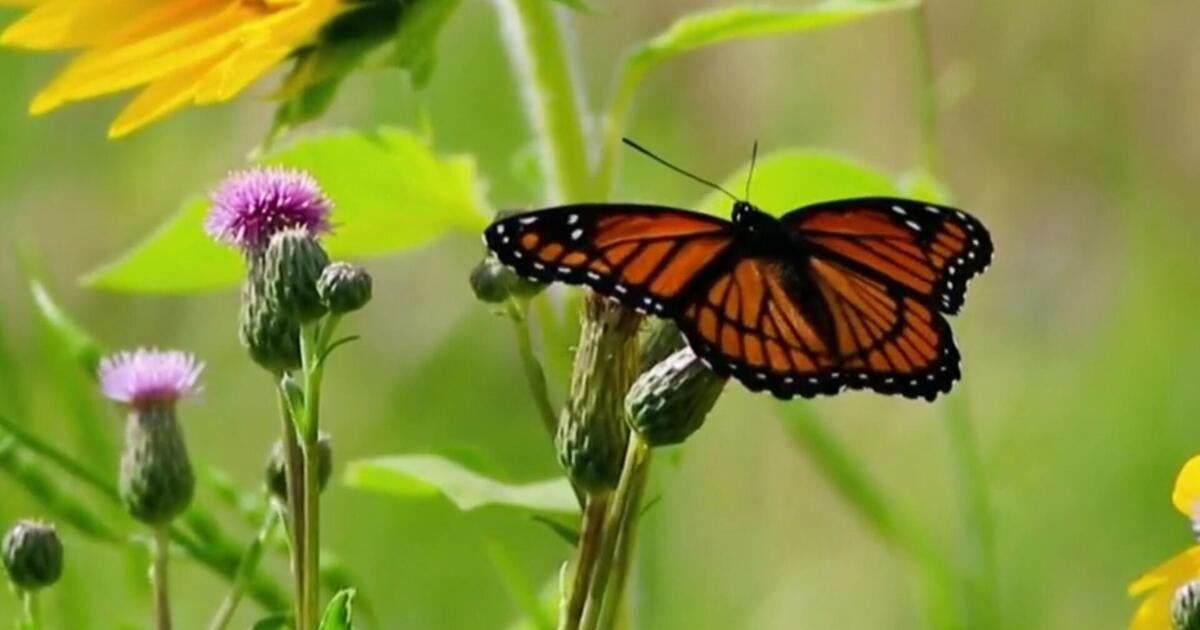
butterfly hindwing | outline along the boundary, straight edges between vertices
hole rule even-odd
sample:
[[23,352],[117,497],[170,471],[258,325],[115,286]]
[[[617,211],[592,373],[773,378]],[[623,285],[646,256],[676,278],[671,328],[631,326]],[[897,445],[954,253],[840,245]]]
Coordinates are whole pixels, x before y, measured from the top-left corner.
[[513,215],[497,221],[487,228],[484,235],[486,244],[501,260],[522,275],[545,281],[557,280],[573,284],[584,284],[633,308],[670,317],[689,284],[726,250],[732,242],[731,224],[715,217],[666,207],[628,204],[579,204]]
[[919,299],[928,300],[945,314],[955,314],[962,306],[968,281],[986,268],[991,261],[993,248],[990,236],[981,222],[960,210],[939,205],[895,198],[862,198],[818,204],[793,211],[782,217],[783,222],[811,245],[815,255],[838,260],[860,272],[880,279],[906,290]]

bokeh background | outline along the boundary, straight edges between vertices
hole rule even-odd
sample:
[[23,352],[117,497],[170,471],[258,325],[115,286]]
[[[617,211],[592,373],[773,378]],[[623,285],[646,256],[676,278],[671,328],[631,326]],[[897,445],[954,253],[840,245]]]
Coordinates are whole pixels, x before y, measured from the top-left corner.
[[[978,437],[997,541],[998,589],[1003,627],[1027,629],[1122,628],[1133,610],[1124,588],[1137,573],[1191,543],[1188,525],[1168,504],[1178,466],[1200,447],[1200,225],[1195,208],[1200,195],[1200,52],[1194,36],[1200,5],[1188,2],[930,1],[926,8],[943,103],[939,140],[944,176],[958,203],[983,219],[995,235],[997,262],[973,287],[964,314],[954,321],[967,377],[957,390]],[[79,407],[102,402],[64,395],[64,378],[76,378],[36,317],[23,274],[35,270],[67,310],[112,348],[148,344],[192,349],[208,362],[203,399],[183,410],[193,456],[253,488],[277,425],[267,380],[246,360],[235,338],[236,291],[175,297],[110,294],[85,288],[78,279],[150,233],[189,194],[206,189],[245,158],[269,123],[268,81],[233,105],[185,112],[119,143],[103,135],[121,97],[28,119],[25,104],[63,60],[0,49],[0,328],[6,360],[0,364],[0,410],[83,458],[120,438],[118,413],[99,435],[77,430]],[[704,429],[682,448],[656,462],[650,496],[662,496],[644,522],[634,607],[642,628],[922,628],[925,624],[908,562],[865,528],[789,438],[774,401],[731,385]],[[530,480],[556,473],[555,461],[526,394],[509,324],[472,299],[465,277],[482,252],[476,239],[458,235],[404,256],[371,260],[377,299],[347,325],[368,340],[343,350],[328,374],[327,416],[340,460],[400,452],[470,450],[509,480]],[[769,149],[816,147],[845,152],[897,174],[913,167],[918,145],[909,23],[899,13],[834,30],[715,47],[671,63],[648,77],[629,134],[699,172],[721,178],[744,163],[755,138]],[[358,575],[386,628],[502,628],[518,614],[487,549],[501,549],[535,587],[550,580],[570,548],[527,517],[491,508],[463,515],[442,499],[403,502],[334,485],[326,495],[328,544]],[[438,70],[426,92],[415,94],[397,72],[371,71],[353,77],[322,126],[430,125],[438,151],[476,155],[496,207],[524,207],[538,200],[528,180],[528,130],[490,3],[467,0],[440,38]],[[937,544],[963,561],[960,488],[947,437],[944,407],[851,393],[810,407]],[[47,602],[52,627],[79,629],[137,625],[148,616],[143,575],[112,551],[66,529],[67,573]],[[721,1],[596,2],[598,15],[572,17],[586,92],[593,106],[606,96],[617,54],[691,10]],[[625,159],[618,191],[623,198],[689,205],[704,195],[692,183],[641,160]],[[204,570],[178,561],[177,606],[182,628],[200,628],[226,587]],[[22,488],[0,475],[0,524],[39,511]],[[0,620],[16,609],[16,599],[0,592]]]

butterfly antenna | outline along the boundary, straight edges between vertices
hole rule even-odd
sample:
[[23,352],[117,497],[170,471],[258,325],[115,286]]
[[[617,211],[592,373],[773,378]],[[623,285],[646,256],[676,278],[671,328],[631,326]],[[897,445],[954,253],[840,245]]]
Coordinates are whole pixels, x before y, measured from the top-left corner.
[[622,138],[624,143],[634,149],[659,163],[685,176],[710,187],[726,195],[735,201],[741,201],[736,196],[717,184],[685,170],[665,160],[632,140],[628,138]]
[[753,145],[752,151],[752,155],[745,190],[745,198],[748,202],[750,198],[751,184],[755,168],[758,151],[758,141],[756,140]]

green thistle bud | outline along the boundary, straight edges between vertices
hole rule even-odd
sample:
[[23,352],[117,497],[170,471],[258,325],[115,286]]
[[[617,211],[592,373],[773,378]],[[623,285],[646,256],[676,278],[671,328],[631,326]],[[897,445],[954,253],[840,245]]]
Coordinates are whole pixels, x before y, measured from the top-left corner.
[[487,303],[501,303],[510,297],[527,298],[535,296],[546,288],[546,284],[519,276],[515,271],[504,265],[493,255],[489,254],[473,268],[468,281],[478,300]]
[[344,314],[360,309],[372,299],[372,279],[369,273],[360,266],[344,262],[334,262],[324,269],[317,284],[318,294],[329,311],[335,314]]
[[722,392],[725,380],[712,373],[695,355],[690,348],[684,348],[659,363],[639,377],[630,390],[626,400],[631,428],[639,433],[650,446],[657,446],[681,443],[701,426]]
[[127,510],[134,518],[148,525],[157,526],[167,524],[186,509],[191,501],[194,489],[194,477],[182,431],[178,423],[173,404],[144,404],[131,409],[127,418],[125,442],[120,471],[120,494]]
[[638,359],[637,334],[641,318],[631,310],[595,294],[590,294],[585,303],[585,311],[579,346],[575,360],[569,398],[560,417],[556,439],[559,460],[573,480],[589,491],[613,489],[619,479],[628,437],[624,419],[624,397],[635,376]]
[[1200,580],[1193,580],[1180,587],[1174,594],[1171,604],[1171,618],[1173,630],[1200,630]]
[[63,567],[63,548],[54,526],[48,523],[34,520],[22,520],[9,529],[3,540],[2,549],[3,563],[13,585],[21,590],[34,591],[54,584],[61,575]]
[[[267,487],[271,494],[282,502],[287,503],[287,472],[284,446],[281,440],[277,440],[274,445],[269,456],[266,468],[266,481]],[[321,490],[324,490],[331,476],[333,467],[333,458],[330,437],[327,433],[321,432],[318,438],[318,478]]]
[[248,275],[242,290],[242,299],[239,317],[239,339],[254,361],[265,369],[275,372],[299,369],[301,365],[301,355],[299,341],[299,326],[296,321],[277,311],[268,300],[264,266],[261,260],[251,258]]
[[662,319],[655,319],[646,328],[642,335],[640,346],[639,373],[644,373],[671,355],[685,346],[685,342],[678,328],[673,321]]
[[318,242],[303,228],[283,229],[272,236],[264,258],[263,269],[267,300],[274,311],[303,324],[323,316],[327,309],[318,292],[317,285],[323,271],[329,264],[329,258]]

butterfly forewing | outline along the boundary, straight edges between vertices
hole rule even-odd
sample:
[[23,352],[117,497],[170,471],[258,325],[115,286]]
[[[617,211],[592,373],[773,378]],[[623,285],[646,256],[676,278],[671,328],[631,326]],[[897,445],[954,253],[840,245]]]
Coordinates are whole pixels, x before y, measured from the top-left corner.
[[513,215],[493,223],[485,232],[485,241],[501,260],[523,275],[546,281],[558,280],[573,284],[585,284],[636,309],[666,316],[673,315],[688,286],[728,249],[732,241],[731,224],[715,217],[663,207],[627,204],[580,204]]

